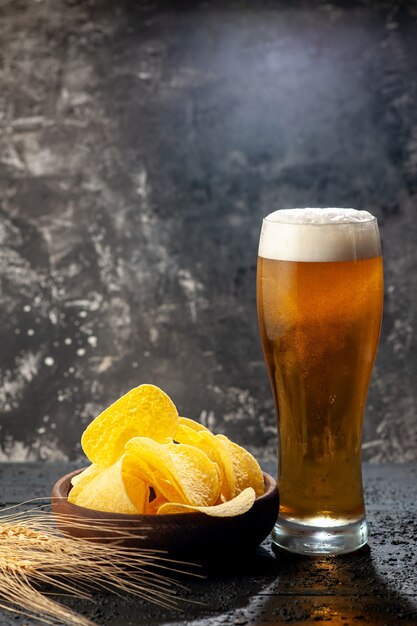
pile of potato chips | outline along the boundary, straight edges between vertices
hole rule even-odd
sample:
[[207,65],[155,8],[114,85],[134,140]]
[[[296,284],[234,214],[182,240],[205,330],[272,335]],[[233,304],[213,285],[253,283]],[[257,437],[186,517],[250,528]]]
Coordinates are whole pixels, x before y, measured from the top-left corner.
[[68,498],[69,502],[94,510],[131,514],[168,514],[201,511],[211,516],[228,517],[241,514],[250,509],[256,498],[264,493],[263,477],[259,464],[249,452],[222,435],[216,435],[200,424],[188,418],[179,417],[176,407],[168,396],[156,386],[145,384],[131,390],[100,414],[87,428],[82,437],[82,447],[92,465],[72,479],[72,486]]

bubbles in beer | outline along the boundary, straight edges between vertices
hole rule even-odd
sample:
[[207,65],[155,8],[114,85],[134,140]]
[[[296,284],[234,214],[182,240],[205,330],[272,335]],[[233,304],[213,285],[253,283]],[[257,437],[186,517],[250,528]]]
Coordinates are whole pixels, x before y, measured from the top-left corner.
[[377,257],[381,254],[379,234],[376,220],[368,211],[360,211],[350,208],[306,208],[302,209],[285,209],[273,212],[264,219],[262,229],[259,248],[259,257],[286,261],[309,262],[324,262],[345,261]]

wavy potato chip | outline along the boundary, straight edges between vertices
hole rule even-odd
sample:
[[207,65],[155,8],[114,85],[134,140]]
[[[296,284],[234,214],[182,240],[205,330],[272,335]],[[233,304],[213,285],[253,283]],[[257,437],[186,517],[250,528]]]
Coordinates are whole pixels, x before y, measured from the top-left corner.
[[96,466],[97,465],[92,464],[78,474],[72,477],[71,484],[74,489],[77,485],[81,485],[85,482],[89,482],[89,479],[98,474],[102,469]]
[[[203,426],[187,418],[180,417],[178,427],[174,435],[174,440],[180,443],[191,445],[196,447],[204,452],[210,459],[218,464],[221,474],[221,483],[222,481],[220,496],[221,501],[224,502],[231,499],[234,495],[235,488],[234,483],[234,475],[232,458],[229,453],[216,438],[215,435]],[[195,423],[202,428],[194,428]]]
[[211,433],[211,431],[206,427],[200,423],[192,419],[184,417],[179,417],[179,425],[183,425],[187,426],[193,430],[197,432],[204,431]]
[[129,498],[124,486],[121,473],[121,459],[111,466],[88,474],[73,487],[69,493],[68,497],[68,501],[79,506],[100,511],[132,514],[143,513],[147,504],[149,496],[149,488],[142,480],[140,485],[136,483],[136,494],[140,490],[142,495],[141,499],[136,498],[136,502],[139,502],[140,507],[136,507]]
[[135,482],[138,477],[144,480],[166,499],[171,501],[200,506],[209,506],[215,503],[220,493],[221,485],[221,475],[217,464],[210,460],[206,454],[194,446],[173,443],[161,444],[151,439],[143,437],[135,437],[126,444],[125,453],[122,460],[122,478],[129,497],[135,502]]
[[232,517],[243,514],[250,510],[254,503],[256,498],[255,490],[249,486],[232,499],[219,505],[209,506],[195,506],[178,503],[165,503],[158,507],[157,515],[166,514],[201,512],[213,517]]
[[91,462],[101,467],[109,467],[119,460],[124,451],[125,444],[134,437],[149,437],[160,443],[171,441],[178,424],[178,412],[170,398],[160,389],[154,385],[144,384],[131,390],[106,409],[97,417],[93,420],[83,433],[81,442],[84,452]]
[[248,487],[253,487],[257,497],[264,494],[264,484],[262,471],[256,459],[246,449],[231,441],[223,435],[215,435],[216,439],[220,441],[225,450],[229,453],[232,459],[234,476],[235,490],[235,496]]
[[[158,493],[162,503],[168,501],[175,501],[182,498],[180,493],[170,481],[165,478],[158,468],[150,465],[146,460],[142,459],[136,454],[126,453],[122,458],[122,477],[125,488],[131,500],[136,506],[140,506],[142,501],[142,495],[140,487],[141,482],[144,482],[152,487],[153,490]],[[153,511],[155,505],[148,501],[145,510]]]
[[160,507],[168,502],[161,494],[157,494],[155,498],[148,503],[145,512],[146,514],[155,515],[157,514],[158,510]]

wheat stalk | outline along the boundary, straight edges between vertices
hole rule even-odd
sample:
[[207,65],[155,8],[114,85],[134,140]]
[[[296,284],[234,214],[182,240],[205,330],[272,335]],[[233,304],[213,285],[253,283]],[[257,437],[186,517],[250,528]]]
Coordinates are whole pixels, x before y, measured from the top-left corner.
[[183,586],[168,573],[191,573],[190,564],[171,561],[158,551],[144,549],[140,550],[123,546],[122,542],[134,536],[132,532],[117,530],[108,523],[100,521],[100,533],[109,533],[105,542],[98,543],[66,534],[65,530],[76,527],[84,532],[92,527],[92,521],[75,519],[69,516],[52,514],[38,507],[29,511],[20,511],[12,507],[0,515],[0,607],[51,624],[66,624],[76,626],[91,626],[92,622],[51,599],[41,591],[43,585],[50,586],[59,593],[82,599],[91,599],[92,590],[105,590],[121,595],[127,593],[140,597],[167,608],[178,608],[176,594],[177,588]]

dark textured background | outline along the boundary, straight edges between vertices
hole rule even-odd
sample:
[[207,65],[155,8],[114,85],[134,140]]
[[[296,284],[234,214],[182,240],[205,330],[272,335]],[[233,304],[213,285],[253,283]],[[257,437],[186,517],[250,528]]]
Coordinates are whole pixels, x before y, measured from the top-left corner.
[[75,458],[80,454],[79,439],[84,426],[108,403],[139,382],[155,382],[172,395],[181,412],[231,436],[265,458],[275,456],[274,414],[258,341],[255,305],[256,254],[261,217],[274,209],[295,206],[352,206],[373,211],[380,221],[385,256],[386,288],[384,325],[364,430],[364,457],[370,460],[417,460],[417,272],[417,3],[388,2],[351,3],[240,1],[148,2],[117,0],[0,0],[0,314],[0,459]]

